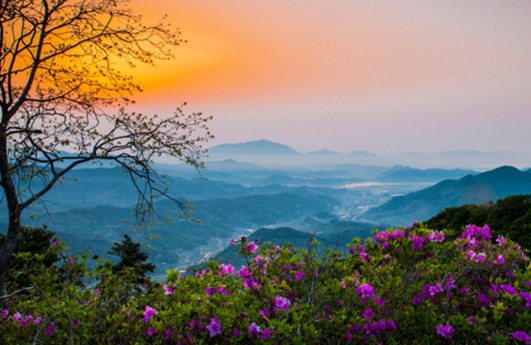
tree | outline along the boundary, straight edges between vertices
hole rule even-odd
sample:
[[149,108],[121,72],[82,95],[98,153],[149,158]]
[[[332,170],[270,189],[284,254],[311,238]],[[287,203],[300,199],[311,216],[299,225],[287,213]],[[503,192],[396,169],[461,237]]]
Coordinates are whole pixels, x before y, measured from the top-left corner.
[[[15,248],[14,254],[23,253],[38,254],[42,256],[42,260],[41,262],[45,267],[49,268],[60,259],[59,254],[47,252],[53,241],[53,239],[56,234],[54,232],[47,230],[46,225],[42,228],[23,227]],[[28,287],[29,281],[26,276],[16,274],[25,268],[32,270],[36,266],[34,261],[27,262],[23,260],[12,259],[8,268],[7,282],[13,289]],[[0,247],[4,245],[6,240],[6,235],[0,233]]]
[[144,277],[147,272],[154,272],[156,267],[153,263],[144,263],[148,258],[148,254],[141,251],[141,243],[135,243],[128,235],[124,235],[125,239],[121,243],[115,242],[115,244],[108,253],[120,258],[119,264],[113,265],[112,271],[116,274],[122,272],[125,268],[130,268],[134,269],[138,276],[137,282],[142,284],[145,280]]
[[[152,26],[144,25],[142,18],[126,7],[130,0],[3,0],[0,5],[1,54],[0,95],[0,181],[9,214],[7,238],[0,254],[0,296],[6,295],[5,275],[20,232],[22,212],[44,195],[57,183],[63,183],[66,174],[75,167],[86,162],[111,161],[122,167],[131,178],[139,193],[138,206],[134,209],[142,224],[150,224],[146,219],[153,210],[153,202],[160,197],[168,197],[164,178],[158,175],[151,165],[153,158],[162,155],[175,157],[200,169],[204,167],[199,157],[203,152],[200,143],[213,137],[205,124],[212,117],[203,117],[201,113],[185,115],[179,107],[173,115],[161,117],[125,112],[125,106],[134,103],[130,98],[133,93],[142,90],[133,81],[131,76],[123,74],[114,66],[119,60],[134,68],[137,64],[154,65],[154,61],[172,58],[171,47],[181,44],[180,32],[161,22]],[[183,205],[174,199],[182,209]]]

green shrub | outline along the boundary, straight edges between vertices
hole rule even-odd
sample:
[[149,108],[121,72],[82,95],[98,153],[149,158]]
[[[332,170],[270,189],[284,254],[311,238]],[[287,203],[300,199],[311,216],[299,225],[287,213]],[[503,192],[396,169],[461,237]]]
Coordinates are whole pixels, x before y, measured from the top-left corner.
[[[188,277],[180,277],[177,271],[169,270],[165,284],[149,281],[140,289],[136,286],[134,273],[126,268],[120,275],[113,274],[111,263],[101,260],[92,268],[87,268],[88,255],[66,256],[62,252],[64,244],[48,249],[62,255],[66,279],[58,279],[53,270],[31,271],[28,276],[34,288],[11,300],[0,327],[0,335],[4,344],[42,343],[49,344],[294,344],[394,344],[528,344],[531,331],[531,276],[527,258],[516,243],[502,238],[492,241],[489,227],[470,226],[455,240],[447,240],[455,235],[449,232],[434,232],[418,224],[410,229],[392,229],[375,234],[374,239],[364,242],[354,239],[347,254],[328,250],[320,254],[316,252],[317,243],[312,243],[306,251],[240,239],[232,244],[239,246],[246,263],[241,269],[208,261],[208,268]],[[21,253],[17,259],[39,261],[44,256]],[[72,282],[83,281],[81,285]]]

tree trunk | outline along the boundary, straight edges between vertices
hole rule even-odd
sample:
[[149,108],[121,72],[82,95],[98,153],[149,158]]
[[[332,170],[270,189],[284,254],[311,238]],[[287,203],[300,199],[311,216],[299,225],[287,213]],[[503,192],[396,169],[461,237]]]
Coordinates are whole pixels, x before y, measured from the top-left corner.
[[0,127],[0,182],[3,189],[9,213],[9,223],[6,241],[0,252],[0,310],[5,309],[7,302],[7,298],[1,298],[7,295],[5,280],[8,267],[13,253],[21,230],[20,225],[20,218],[22,211],[18,198],[17,191],[9,168],[9,158],[7,148],[7,141],[5,135],[5,130],[6,126],[3,122]]
[[6,275],[13,252],[14,252],[18,237],[20,233],[21,229],[19,219],[20,221],[20,212],[10,213],[10,217],[8,232],[5,244],[1,250],[0,254],[0,310],[6,309],[8,298],[1,298],[3,296],[7,296],[6,283]]

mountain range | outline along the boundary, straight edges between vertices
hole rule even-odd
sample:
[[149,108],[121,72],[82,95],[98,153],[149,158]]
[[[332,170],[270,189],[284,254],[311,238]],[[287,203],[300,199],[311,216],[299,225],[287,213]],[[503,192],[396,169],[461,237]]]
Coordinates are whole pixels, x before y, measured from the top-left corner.
[[324,149],[317,151],[306,153],[308,155],[338,155],[341,153],[331,151],[324,148],[326,149]]
[[[33,207],[32,212],[38,213],[45,212],[55,212],[78,208],[87,208],[99,206],[126,207],[132,206],[137,203],[138,192],[131,180],[130,176],[124,173],[122,168],[94,168],[92,169],[79,169],[73,170],[66,175],[67,179],[62,184],[57,184],[40,200],[48,201],[46,209],[37,204]],[[246,187],[236,183],[229,183],[218,180],[208,180],[197,178],[189,179],[162,175],[160,184],[168,187],[170,197],[197,201],[201,200],[221,198],[234,198],[255,195],[268,195],[279,193],[291,192],[295,194],[303,193],[308,196],[314,192],[318,195],[332,195],[344,192],[336,189],[320,187],[328,183],[314,184],[317,188],[307,188],[303,190],[299,187],[304,184],[299,180],[298,187],[291,187],[283,186],[273,178],[268,183],[253,179],[255,186]],[[40,182],[36,181],[34,185],[34,190],[38,190]],[[241,182],[242,177],[234,176],[235,181]],[[279,179],[285,178],[279,175]],[[0,214],[0,218],[5,215]]]
[[301,154],[288,146],[263,139],[262,140],[252,141],[243,143],[231,144],[223,144],[212,147],[208,151],[213,154],[243,154],[266,155],[298,155]]
[[411,152],[390,157],[385,157],[362,150],[356,150],[347,155],[325,149],[303,154],[286,145],[263,139],[260,140],[234,144],[223,144],[212,147],[209,152],[213,158],[220,159],[235,158],[256,163],[295,165],[311,164],[315,162],[329,165],[345,163],[352,163],[366,165],[377,165],[389,167],[393,165],[407,165],[418,168],[430,168],[437,167],[451,170],[456,168],[478,170],[487,170],[500,165],[523,165],[529,162],[529,156],[509,151],[485,152],[474,150],[462,150],[446,151],[436,154],[429,154],[417,152]]
[[470,174],[474,175],[478,172],[470,170],[455,169],[451,170],[439,169],[417,169],[398,165],[378,175],[375,180],[379,182],[438,182],[447,179],[455,179],[463,177]]
[[[365,166],[354,164],[343,164],[327,166],[320,165],[305,167],[278,167],[270,169],[252,163],[236,161],[232,159],[207,162],[207,169],[200,175],[211,180],[220,181],[248,186],[264,186],[274,184],[286,185],[331,186],[340,186],[353,183],[359,183],[367,181],[374,181],[384,183],[433,183],[448,179],[460,178],[468,174],[477,174],[477,171],[457,169],[450,170],[442,169],[419,169],[398,165],[390,168],[375,166]],[[196,178],[199,174],[196,170],[183,164],[173,165],[156,165],[157,170],[167,174],[185,177],[189,179]]]
[[[47,224],[49,230],[56,232],[60,239],[70,244],[71,250],[76,253],[81,252],[90,247],[94,254],[105,258],[113,243],[123,241],[123,235],[128,234],[137,242],[148,242],[152,248],[147,249],[151,259],[160,269],[164,270],[164,263],[175,266],[179,261],[182,252],[197,251],[198,247],[207,245],[222,238],[227,239],[238,229],[257,228],[266,225],[277,225],[303,219],[323,211],[331,211],[339,202],[325,195],[297,195],[286,193],[269,195],[254,195],[228,199],[199,200],[194,202],[193,217],[202,223],[179,219],[180,210],[175,203],[168,201],[156,203],[155,208],[160,217],[172,217],[171,222],[161,218],[157,224],[151,227],[149,234],[160,236],[161,240],[149,240],[145,231],[134,234],[131,225],[136,223],[130,207],[101,206],[71,209],[50,214],[44,213],[36,214],[31,219],[26,213],[22,224],[40,227]],[[0,220],[0,231],[4,232],[7,227],[6,221]]]
[[446,208],[453,206],[458,206],[466,204],[480,204],[517,194],[531,194],[531,174],[509,166],[503,166],[493,170],[475,175],[468,175],[457,180],[446,180],[428,188],[402,196],[395,197],[378,207],[369,209],[359,220],[364,221],[382,222],[401,225],[410,224],[415,221],[424,221]]

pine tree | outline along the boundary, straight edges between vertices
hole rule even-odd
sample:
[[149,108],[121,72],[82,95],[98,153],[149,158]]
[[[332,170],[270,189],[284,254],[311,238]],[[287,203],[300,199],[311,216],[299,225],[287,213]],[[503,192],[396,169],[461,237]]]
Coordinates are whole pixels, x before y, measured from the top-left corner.
[[120,257],[119,263],[113,266],[113,273],[118,274],[127,268],[134,269],[137,273],[138,277],[137,282],[142,285],[146,281],[145,276],[147,272],[155,272],[156,266],[152,263],[145,263],[148,258],[148,253],[141,251],[141,244],[133,241],[128,235],[124,235],[125,239],[121,243],[115,242],[115,244],[108,253],[112,255]]

